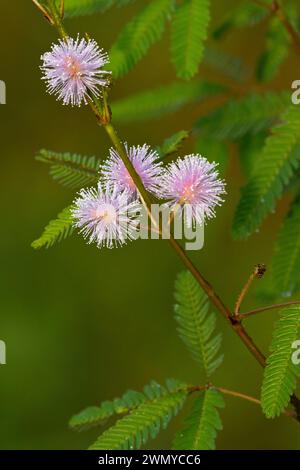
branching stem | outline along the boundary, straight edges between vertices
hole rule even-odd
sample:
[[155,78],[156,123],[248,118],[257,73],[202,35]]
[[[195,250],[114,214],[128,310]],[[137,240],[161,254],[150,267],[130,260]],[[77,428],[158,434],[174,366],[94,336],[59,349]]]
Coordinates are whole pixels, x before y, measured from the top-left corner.
[[249,290],[254,280],[263,276],[266,270],[265,266],[258,264],[260,265],[256,265],[248,280],[242,290],[237,300],[235,307],[234,314],[235,318],[240,318],[239,315],[241,305]]
[[237,319],[240,309],[241,305],[251,286],[255,278],[256,277],[254,271],[250,276],[248,280],[242,290],[238,298],[235,306],[234,315]]
[[263,8],[267,9],[272,15],[276,15],[288,33],[298,53],[300,52],[300,38],[294,28],[292,24],[291,24],[278,0],[274,0],[272,4],[268,4],[261,0],[251,0],[256,4]]
[[[207,280],[201,274],[180,244],[171,236],[170,241],[171,245],[178,255],[187,269],[189,270],[206,293],[212,303],[226,319],[248,349],[262,367],[265,367],[266,359],[244,328],[239,318],[235,318],[228,307],[224,303]],[[90,100],[90,105],[93,112],[96,116],[98,123],[102,125],[107,133],[135,184],[147,208],[149,215],[151,212],[152,197],[145,188],[141,180],[128,156],[124,146],[111,122],[103,121],[101,114],[94,103]],[[54,0],[49,0],[50,7],[55,26],[58,32],[64,40],[68,35],[62,23],[62,18]],[[295,407],[297,411],[296,419],[300,420],[300,400],[293,396],[291,402]],[[36,0],[32,1],[36,4]]]
[[244,313],[239,313],[238,318],[242,320],[260,313],[262,313],[273,310],[277,310],[277,309],[295,305],[300,305],[300,301],[289,301],[291,302],[282,303],[258,308],[254,310]]
[[32,0],[34,4],[42,13],[44,17],[48,20],[50,24],[54,25],[54,21],[50,15],[48,11],[44,6],[40,4],[38,0]]
[[[255,404],[259,406],[261,406],[261,401],[258,399],[249,395],[239,392],[222,387],[217,387],[211,384],[206,384],[208,385],[198,386],[192,386],[189,388],[189,392],[192,393],[199,392],[207,390],[212,389],[216,390],[225,395],[231,396],[237,398],[243,399],[244,400]],[[295,412],[291,410],[286,410],[282,413],[286,416],[295,418],[296,416]]]

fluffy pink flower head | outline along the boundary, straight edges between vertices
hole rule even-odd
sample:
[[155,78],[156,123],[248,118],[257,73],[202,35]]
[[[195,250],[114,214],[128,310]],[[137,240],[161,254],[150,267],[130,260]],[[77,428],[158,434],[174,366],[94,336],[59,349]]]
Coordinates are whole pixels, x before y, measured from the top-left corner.
[[[156,193],[158,189],[158,178],[160,177],[162,169],[162,163],[158,160],[159,156],[157,152],[150,149],[148,145],[128,147],[125,143],[126,152],[136,171],[140,177],[146,189],[152,193]],[[102,177],[105,182],[116,184],[121,188],[126,189],[131,193],[132,197],[137,197],[137,190],[135,184],[126,168],[117,151],[113,147],[110,150],[110,156],[101,167],[101,171]]]
[[73,211],[73,216],[75,220],[74,225],[79,228],[84,237],[88,239],[88,243],[96,243],[98,248],[106,247],[110,248],[117,247],[124,244],[129,240],[133,240],[139,223],[138,218],[140,211],[140,204],[136,201],[129,201],[130,194],[128,190],[119,191],[119,187],[108,185],[104,189],[99,182],[98,188],[86,189],[81,190],[78,197],[74,202],[75,207]]
[[47,89],[50,94],[55,94],[58,100],[62,100],[65,105],[80,106],[82,102],[86,104],[88,95],[92,94],[99,96],[99,87],[104,87],[108,85],[107,76],[110,72],[101,69],[108,61],[108,56],[97,44],[94,40],[78,39],[69,38],[60,40],[58,44],[53,45],[51,51],[44,54],[41,58],[43,62],[41,68],[43,72],[43,78],[47,83]]
[[160,180],[160,193],[161,197],[168,200],[167,204],[172,207],[184,212],[185,220],[188,226],[194,225],[196,223],[203,224],[206,218],[212,218],[215,214],[215,207],[223,202],[221,195],[225,193],[225,185],[224,181],[218,178],[218,173],[216,170],[216,163],[210,163],[203,157],[199,155],[187,155],[183,159],[179,158],[176,162],[171,163],[165,170]]

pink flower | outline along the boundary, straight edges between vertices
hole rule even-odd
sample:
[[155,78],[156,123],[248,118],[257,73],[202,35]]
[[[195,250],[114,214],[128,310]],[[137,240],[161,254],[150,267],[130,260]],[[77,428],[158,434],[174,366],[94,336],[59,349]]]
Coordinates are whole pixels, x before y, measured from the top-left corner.
[[128,190],[120,191],[118,187],[108,185],[104,189],[100,182],[97,189],[81,189],[79,196],[74,202],[75,207],[73,211],[73,216],[75,220],[75,226],[79,228],[84,237],[88,239],[88,243],[96,243],[98,248],[106,247],[111,248],[125,244],[129,240],[133,240],[139,225],[140,204],[136,201],[129,201],[130,194]]
[[[158,160],[159,156],[157,152],[150,149],[148,145],[128,147],[125,143],[125,148],[128,156],[134,167],[141,179],[145,188],[152,193],[156,193],[158,188],[158,179],[161,173],[162,164]],[[122,189],[126,188],[135,199],[137,196],[137,189],[131,177],[117,151],[113,148],[110,148],[110,158],[102,165],[101,170],[102,177],[104,181],[118,185]]]
[[94,40],[88,40],[76,38],[78,39],[68,38],[64,40],[60,40],[58,44],[53,45],[51,51],[44,54],[41,58],[43,61],[41,68],[44,74],[43,78],[47,83],[47,91],[51,94],[55,94],[59,100],[62,100],[65,105],[69,104],[79,106],[83,103],[87,104],[87,97],[93,95],[100,96],[99,87],[104,87],[108,85],[107,76],[110,72],[101,69],[108,61],[108,56],[97,44]]
[[212,218],[215,214],[215,207],[223,202],[221,195],[225,193],[225,184],[223,180],[218,179],[218,174],[216,170],[216,163],[210,163],[203,157],[199,155],[189,155],[170,164],[165,170],[160,180],[160,196],[168,200],[167,205],[180,211],[184,211],[185,222],[190,226],[196,223],[203,224],[206,218]]

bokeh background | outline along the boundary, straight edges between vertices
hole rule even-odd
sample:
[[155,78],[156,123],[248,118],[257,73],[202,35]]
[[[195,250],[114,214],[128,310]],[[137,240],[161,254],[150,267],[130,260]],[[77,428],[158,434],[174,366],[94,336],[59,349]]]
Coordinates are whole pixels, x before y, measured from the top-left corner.
[[[41,148],[105,157],[110,143],[87,109],[72,109],[62,106],[45,93],[45,87],[40,78],[40,55],[49,48],[56,34],[29,1],[1,1],[0,58],[0,79],[7,83],[7,104],[0,107],[1,196],[0,201],[1,224],[0,337],[7,343],[7,365],[0,366],[0,449],[85,449],[98,434],[95,430],[78,435],[68,429],[68,419],[82,408],[119,395],[129,388],[140,389],[152,379],[163,382],[166,377],[174,377],[193,383],[202,383],[197,368],[177,336],[173,316],[173,284],[175,276],[183,267],[165,241],[137,242],[117,250],[99,250],[75,236],[49,250],[35,252],[30,246],[47,222],[72,200],[73,193],[56,185],[49,177],[47,167],[33,160],[36,152]],[[192,255],[203,273],[231,306],[254,264],[269,261],[285,202],[281,203],[276,214],[269,217],[258,234],[243,242],[233,242],[230,235],[231,222],[243,180],[237,157],[233,148],[227,173],[228,196],[216,219],[206,229],[205,249]],[[226,409],[222,412],[224,427],[216,442],[219,449],[300,449],[300,427],[291,420],[283,417],[275,421],[267,421],[257,406],[226,397]],[[218,324],[224,333],[225,363],[215,377],[215,384],[258,396],[263,372],[220,317]],[[153,47],[145,59],[117,84],[112,93],[115,98],[171,81],[175,76],[168,54],[169,39],[166,33],[162,42]],[[186,107],[172,116],[153,121],[120,127],[121,134],[129,143],[159,145],[164,138],[181,129],[189,129],[195,117],[204,111],[199,104]],[[127,8],[111,10],[104,14],[68,21],[67,27],[72,33],[87,32],[106,48],[110,47],[124,24],[138,9],[143,0],[139,0]],[[251,71],[263,45],[264,25],[232,34],[221,45],[222,49],[241,56]],[[248,321],[249,330],[263,350],[267,352],[275,313]],[[272,88],[289,88],[292,80],[300,78],[297,58],[291,55],[279,78],[271,84]],[[183,412],[156,441],[149,443],[148,448],[170,448],[171,437],[185,416]],[[212,27],[218,23],[227,9],[239,1],[214,2]],[[223,78],[203,65],[198,76],[219,80]],[[254,294],[248,297],[245,308],[257,307],[259,302]],[[192,151],[195,142],[191,138],[185,145],[184,152]],[[258,88],[251,80],[246,85],[250,88]]]

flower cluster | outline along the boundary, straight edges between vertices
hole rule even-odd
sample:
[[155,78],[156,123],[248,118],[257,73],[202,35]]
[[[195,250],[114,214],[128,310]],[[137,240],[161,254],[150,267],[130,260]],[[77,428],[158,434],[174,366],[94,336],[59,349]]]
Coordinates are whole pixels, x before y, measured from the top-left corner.
[[[225,183],[219,179],[215,163],[210,163],[203,157],[199,155],[188,155],[164,167],[157,152],[152,150],[146,145],[129,147],[125,144],[127,154],[135,170],[140,177],[145,188],[151,193],[161,200],[163,204],[180,213],[184,213],[184,220],[188,226],[205,223],[206,219],[213,217],[215,213],[214,208],[222,203],[222,196],[225,192]],[[128,240],[136,238],[134,232],[139,228],[139,216],[141,212],[141,199],[135,185],[118,152],[112,148],[108,159],[100,167],[100,178],[97,190],[92,189],[82,190],[75,202],[75,208],[73,212],[76,226],[80,228],[85,237],[89,237],[89,242],[96,242],[98,247],[106,246],[110,248],[124,244]]]
[[[186,156],[164,167],[157,151],[153,150],[147,145],[129,147],[125,142],[124,148],[132,165],[147,191],[160,200],[164,206],[177,213],[184,214],[184,220],[187,226],[203,225],[205,221],[215,215],[215,207],[222,203],[222,196],[225,192],[225,183],[217,177],[216,163],[210,163],[203,157],[197,154]],[[139,218],[143,201],[133,180],[116,149],[110,148],[108,159],[101,165],[98,185],[97,189],[82,189],[74,203],[74,223],[90,243],[96,243],[99,248],[105,246],[109,248],[122,245],[128,240],[133,240],[140,223]],[[88,40],[67,38],[52,47],[51,51],[42,56],[43,63],[42,68],[49,93],[55,93],[58,99],[64,103],[78,106],[101,94],[101,87],[108,86],[108,71],[103,70],[103,66],[108,63],[108,57],[94,40]]]

